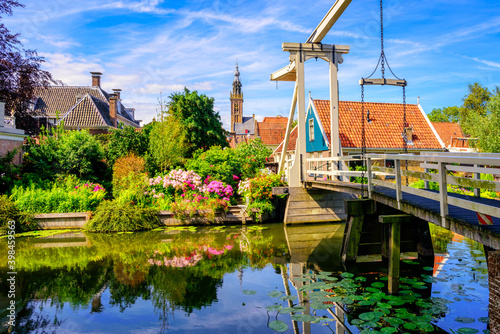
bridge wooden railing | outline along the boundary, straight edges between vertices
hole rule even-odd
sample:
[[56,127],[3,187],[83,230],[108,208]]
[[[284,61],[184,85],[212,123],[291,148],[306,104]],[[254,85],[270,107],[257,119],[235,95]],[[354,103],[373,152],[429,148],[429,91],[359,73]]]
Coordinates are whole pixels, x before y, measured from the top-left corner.
[[[443,153],[433,153],[429,152],[421,155],[399,154],[367,154],[363,160],[360,155],[329,158],[313,158],[307,159],[307,167],[312,163],[319,165],[328,164],[328,168],[320,168],[323,170],[308,169],[307,174],[314,177],[319,175],[333,179],[348,182],[351,176],[358,177],[362,175],[361,171],[334,170],[336,165],[350,161],[356,161],[367,167],[364,175],[367,179],[367,186],[368,196],[371,197],[375,185],[395,189],[399,208],[405,192],[440,202],[440,212],[442,219],[448,215],[448,205],[453,205],[491,216],[500,217],[500,200],[496,206],[479,203],[475,197],[481,197],[481,190],[500,192],[500,183],[496,179],[500,172],[500,154],[447,152]],[[473,195],[466,199],[448,196],[448,184],[473,190]],[[408,186],[406,180],[424,180],[425,189],[418,189]],[[432,182],[438,185],[439,192],[429,191]],[[376,176],[385,176],[383,179]],[[489,176],[481,178],[481,175]],[[386,181],[389,177],[392,181]],[[461,175],[456,175],[458,171]]]

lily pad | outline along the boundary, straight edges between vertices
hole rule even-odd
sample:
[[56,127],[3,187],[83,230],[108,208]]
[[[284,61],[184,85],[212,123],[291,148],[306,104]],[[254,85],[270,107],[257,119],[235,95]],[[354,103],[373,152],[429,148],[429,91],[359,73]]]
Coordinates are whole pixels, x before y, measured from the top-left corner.
[[312,302],[310,305],[311,308],[318,310],[324,310],[328,309],[332,307],[332,305],[323,303],[324,302],[319,302],[315,301],[317,302]]
[[252,290],[243,290],[243,294],[248,295],[255,295],[257,292],[258,291]]
[[266,310],[271,311],[279,311],[282,307],[281,305],[275,304],[273,305],[268,306],[267,305]]
[[269,324],[269,328],[270,328],[277,332],[284,332],[288,330],[288,325],[282,321],[271,321]]
[[472,328],[467,327],[463,327],[459,329],[458,328],[457,333],[468,334],[474,334],[479,332],[479,330]]
[[385,286],[385,284],[381,282],[375,282],[371,284],[371,286],[377,288],[381,288]]
[[281,296],[284,294],[280,291],[275,290],[270,292],[269,291],[268,296],[269,296],[273,298],[276,298]]
[[466,317],[458,317],[454,320],[457,322],[462,323],[471,323],[475,322],[475,319],[474,318]]
[[479,320],[478,321],[482,323],[488,324],[489,322],[489,317],[481,317],[477,319]]
[[317,319],[313,316],[305,314],[293,314],[295,315],[291,315],[291,319],[293,320],[305,322],[311,322],[316,320]]
[[295,295],[283,295],[285,296],[281,296],[279,299],[283,301],[286,300],[292,300],[292,301],[297,299],[297,296]]

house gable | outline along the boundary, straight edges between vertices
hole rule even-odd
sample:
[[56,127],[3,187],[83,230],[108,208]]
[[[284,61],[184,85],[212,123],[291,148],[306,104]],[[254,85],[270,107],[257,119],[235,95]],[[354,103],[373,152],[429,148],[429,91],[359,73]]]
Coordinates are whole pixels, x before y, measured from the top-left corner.
[[[314,100],[310,99],[306,116],[306,153],[319,152],[328,150],[329,142],[322,124],[314,104]],[[314,138],[311,138],[311,130],[314,134]]]

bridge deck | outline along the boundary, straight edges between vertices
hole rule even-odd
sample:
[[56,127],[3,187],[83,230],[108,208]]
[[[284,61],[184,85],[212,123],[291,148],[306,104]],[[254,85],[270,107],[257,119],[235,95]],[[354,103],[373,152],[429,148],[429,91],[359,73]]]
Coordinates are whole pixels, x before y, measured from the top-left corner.
[[[480,225],[478,219],[476,212],[449,204],[449,213],[446,220],[449,225],[449,229],[459,234],[474,240],[494,249],[500,249],[500,218],[493,217],[493,225]],[[404,193],[401,203],[401,210],[408,213],[435,224],[441,226],[440,205],[439,201],[434,200],[412,194]],[[359,195],[361,194],[361,185],[359,184],[336,181],[305,181],[306,187],[325,189],[336,191],[352,193]],[[398,209],[396,190],[380,186],[373,186],[372,198],[376,201]],[[500,201],[496,200],[457,194],[448,193],[448,196],[463,199],[493,206],[500,207]],[[365,185],[365,195],[368,193]],[[428,190],[431,193],[436,191]]]

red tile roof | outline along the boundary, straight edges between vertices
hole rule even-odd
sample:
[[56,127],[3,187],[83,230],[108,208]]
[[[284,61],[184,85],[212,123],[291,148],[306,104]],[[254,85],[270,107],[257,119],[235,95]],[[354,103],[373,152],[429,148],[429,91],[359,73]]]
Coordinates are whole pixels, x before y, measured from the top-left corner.
[[458,123],[448,122],[432,122],[432,124],[436,130],[441,139],[444,143],[446,147],[450,146],[452,142],[452,138],[461,138],[465,137],[463,131]]
[[261,123],[285,123],[285,125],[288,121],[288,119],[287,117],[277,116],[275,117],[265,117]]
[[257,126],[258,130],[258,136],[262,139],[263,144],[268,145],[278,145],[284,140],[286,129],[286,123],[272,123],[258,122]]
[[[288,143],[287,152],[290,151],[294,151],[296,146],[296,142],[298,135],[298,129],[296,125],[291,131]],[[283,147],[284,139],[275,151],[275,153],[281,153],[283,149]]]
[[[403,143],[402,134],[403,128],[403,104],[365,102],[364,106],[365,112],[363,120],[365,126],[366,142],[366,148],[403,148]],[[362,148],[361,102],[340,101],[339,108],[339,120],[340,126],[339,131],[342,147],[347,148]],[[408,125],[413,128],[413,145],[408,145],[408,149],[438,149],[443,148],[424,115],[416,104],[406,104],[406,117]],[[314,104],[322,123],[329,141],[331,142],[330,133],[330,100],[313,100]],[[371,123],[367,123],[366,113],[369,109]]]

